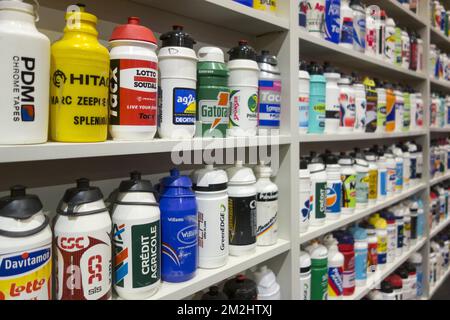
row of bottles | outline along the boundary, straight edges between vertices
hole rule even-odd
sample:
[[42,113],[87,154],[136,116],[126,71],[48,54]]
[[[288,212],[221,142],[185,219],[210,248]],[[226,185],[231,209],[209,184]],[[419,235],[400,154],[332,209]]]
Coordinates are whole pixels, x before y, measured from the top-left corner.
[[449,25],[450,11],[447,11],[444,5],[443,6],[443,1],[434,0],[429,1],[430,9],[430,18],[431,26],[433,27],[442,33],[447,37],[449,37]]
[[[42,211],[42,204],[37,196],[25,193],[25,187],[12,187],[10,195],[0,199],[0,254],[2,265],[0,299],[50,299],[52,295],[51,285],[53,276],[56,282],[56,298],[65,300],[92,299],[110,299],[112,282],[116,292],[123,299],[139,299],[149,297],[157,292],[162,281],[175,283],[187,281],[196,276],[197,268],[212,269],[227,265],[229,255],[242,256],[254,253],[257,246],[271,246],[278,242],[278,187],[270,181],[271,169],[263,164],[255,168],[258,180],[251,169],[239,162],[225,172],[209,166],[193,172],[191,178],[174,169],[154,188],[150,181],[142,179],[140,172],[133,172],[109,197],[105,203],[101,189],[91,186],[88,179],[79,179],[76,186],[67,190],[58,205],[52,231],[49,219]],[[25,291],[19,288],[28,288],[30,283],[37,289]],[[52,274],[52,260],[56,268]]]
[[[229,60],[226,65],[223,50],[215,47],[203,47],[196,53],[193,48],[196,41],[179,26],[174,26],[173,30],[160,35],[161,47],[157,53],[157,41],[152,31],[140,24],[139,17],[130,17],[127,24],[116,26],[110,38],[110,51],[98,42],[97,17],[86,11],[84,5],[70,6],[65,16],[67,23],[62,38],[51,45],[49,39],[36,29],[34,11],[32,6],[19,0],[3,1],[0,31],[8,50],[3,52],[2,61],[5,70],[11,70],[11,74],[5,74],[1,79],[2,94],[9,102],[0,111],[0,144],[26,144],[47,142],[49,132],[51,140],[62,142],[100,142],[106,140],[109,132],[113,140],[152,140],[158,130],[159,138],[188,139],[195,137],[246,137],[260,135],[275,134],[279,133],[281,105],[281,78],[277,57],[264,50],[259,54],[244,40],[229,51]],[[10,29],[17,24],[29,32],[17,34]]]
[[424,102],[421,93],[414,90],[408,86],[395,85],[368,77],[362,78],[354,74],[350,76],[341,74],[338,69],[327,63],[322,66],[313,62],[309,64],[301,62],[299,74],[299,134],[333,134],[358,132],[359,133],[380,133],[409,132],[423,128],[424,122]]
[[429,282],[431,289],[441,280],[448,274],[450,266],[450,232],[449,228],[447,228],[434,237],[430,243],[429,266]]
[[450,198],[450,181],[447,180],[443,183],[436,185],[431,188],[430,195],[430,206],[429,225],[431,231],[443,224],[447,222],[449,218]]
[[432,93],[431,97],[430,110],[430,128],[450,128],[450,95],[445,95],[441,93],[440,94],[436,93]]
[[363,287],[367,285],[369,277],[407,253],[416,242],[424,236],[425,216],[423,210],[423,205],[420,200],[411,199],[373,215],[366,220],[360,222],[350,228],[337,230],[321,239],[312,241],[300,255],[300,279],[302,299],[309,300],[334,300],[353,295],[356,287]]
[[448,54],[440,50],[435,44],[430,44],[429,61],[429,73],[430,77],[432,77],[437,80],[441,80],[450,81],[450,58]]
[[418,251],[410,257],[406,263],[405,263],[394,272],[383,280],[378,287],[370,292],[364,299],[369,300],[419,300],[423,296],[424,276],[423,267],[422,263],[423,259],[422,255]]
[[307,31],[312,37],[318,37],[339,45],[346,49],[350,49],[404,68],[416,71],[424,70],[424,42],[416,32],[399,28],[393,18],[388,17],[385,11],[376,5],[366,6],[359,0],[300,0],[299,25]]
[[[228,280],[222,285],[217,285],[209,288],[207,292],[201,292],[200,300],[205,300],[281,300],[280,284],[279,286],[276,276],[273,271],[266,266],[262,266],[248,276],[241,274],[233,278]],[[221,286],[223,290],[219,290]]]
[[423,156],[420,145],[411,142],[385,147],[374,146],[373,148],[362,151],[357,149],[349,153],[334,154],[328,151],[320,156],[314,153],[310,156],[301,158],[299,177],[300,177],[300,233],[306,233],[310,227],[319,227],[327,221],[340,219],[342,215],[351,215],[401,193],[419,182],[422,178],[423,166]]

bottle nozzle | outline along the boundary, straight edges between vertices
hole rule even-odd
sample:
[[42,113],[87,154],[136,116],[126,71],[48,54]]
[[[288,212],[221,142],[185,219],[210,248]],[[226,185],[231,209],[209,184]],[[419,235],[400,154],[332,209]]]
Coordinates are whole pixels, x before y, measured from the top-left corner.
[[129,17],[128,20],[128,24],[136,25],[140,25],[140,19],[141,18],[137,17],[132,16],[134,17]]
[[131,180],[135,181],[137,180],[141,180],[141,173],[137,171],[134,171],[130,173],[130,176]]
[[15,197],[24,196],[26,195],[26,187],[21,185],[15,185],[10,188],[10,191],[11,197]]
[[80,189],[88,189],[90,185],[90,183],[89,179],[85,178],[81,178],[77,180],[76,179],[77,188]]

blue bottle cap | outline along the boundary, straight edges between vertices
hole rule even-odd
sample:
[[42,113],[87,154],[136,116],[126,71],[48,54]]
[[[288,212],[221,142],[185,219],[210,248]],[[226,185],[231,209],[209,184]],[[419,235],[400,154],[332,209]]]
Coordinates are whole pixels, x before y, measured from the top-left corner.
[[365,229],[359,227],[355,227],[351,229],[353,236],[356,242],[357,241],[362,241],[367,239],[367,233]]
[[173,168],[175,169],[170,170],[170,176],[162,178],[160,181],[161,181],[161,185],[163,188],[170,187],[192,188],[192,182],[190,178],[186,176],[182,176],[181,177],[180,172],[177,168]]
[[334,235],[337,240],[339,244],[343,245],[347,244],[349,245],[354,244],[354,238],[351,233],[347,231],[343,231],[342,233],[338,233],[334,234]]
[[386,211],[384,212],[382,212],[380,216],[388,222],[388,224],[393,223],[391,222],[395,222],[396,218],[394,214],[392,212]]

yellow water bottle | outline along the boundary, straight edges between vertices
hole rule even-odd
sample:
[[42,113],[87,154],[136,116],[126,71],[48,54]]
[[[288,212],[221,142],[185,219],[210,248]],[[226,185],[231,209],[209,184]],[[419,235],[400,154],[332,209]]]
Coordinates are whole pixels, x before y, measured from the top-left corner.
[[52,140],[62,142],[100,142],[107,140],[108,114],[109,68],[109,51],[100,44],[97,37],[98,33],[96,29],[97,17],[85,11],[84,5],[75,5],[69,7],[65,16],[66,24],[63,37],[52,45],[51,52],[51,65],[50,132]]

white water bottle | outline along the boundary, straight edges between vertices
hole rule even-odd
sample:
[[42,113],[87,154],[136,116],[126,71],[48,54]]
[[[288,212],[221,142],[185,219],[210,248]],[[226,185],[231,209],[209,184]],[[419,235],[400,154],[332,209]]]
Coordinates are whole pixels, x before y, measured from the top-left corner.
[[351,84],[353,83],[349,77],[343,77],[338,81],[340,92],[340,96],[339,100],[340,104],[340,122],[339,133],[348,133],[353,131],[355,126],[356,118],[355,91]]
[[325,0],[308,0],[308,5],[309,9],[307,12],[307,22],[306,26],[307,30],[312,36],[316,37],[323,38],[324,33],[325,29],[324,25],[325,21]]
[[364,53],[366,45],[365,41],[366,35],[366,14],[365,9],[360,0],[351,0],[350,6],[353,11],[354,36],[353,43],[353,49],[358,52]]
[[160,97],[161,101],[159,106],[158,121],[158,133],[161,138],[178,139],[189,139],[193,137],[195,133],[196,109],[197,56],[192,46],[196,43],[184,30],[182,26],[173,26],[173,30],[164,34],[160,38],[162,45],[158,55],[160,75]]
[[310,173],[308,169],[308,162],[304,159],[300,159],[300,167],[299,176],[300,182],[299,186],[300,190],[299,200],[300,204],[300,233],[304,233],[308,231],[310,220],[310,206],[311,186]]
[[227,263],[229,254],[229,240],[228,215],[229,215],[227,186],[228,178],[225,171],[216,169],[211,165],[206,165],[204,169],[197,170],[192,174],[193,190],[195,191],[198,213],[198,268],[210,269],[219,268]]
[[325,134],[337,134],[340,124],[340,89],[337,82],[341,79],[340,74],[336,70],[331,67],[327,67],[325,71],[324,75],[326,79],[326,99],[325,122]]
[[272,173],[271,167],[265,165],[262,161],[259,166],[256,167],[255,172],[257,179],[256,185],[257,193],[256,212],[257,210],[257,246],[270,246],[276,244],[278,237],[278,186],[270,180]]
[[2,106],[0,110],[0,144],[31,144],[47,142],[48,134],[49,105],[50,41],[46,36],[38,31],[35,24],[36,19],[34,6],[18,0],[0,1],[0,36],[2,49],[0,53],[0,69],[2,73],[0,79],[0,95],[2,99]]
[[341,23],[340,28],[341,32],[339,45],[345,48],[349,49],[353,49],[353,44],[354,22],[354,17],[352,8],[350,8],[349,1],[351,0],[342,0],[341,5],[341,9],[340,13],[341,17]]
[[310,173],[311,177],[311,186],[310,221],[311,225],[315,226],[319,226],[324,224],[326,219],[326,205],[327,183],[327,176],[325,166],[323,163],[313,163],[308,165],[308,169]]
[[311,260],[310,256],[307,252],[301,251],[300,254],[299,262],[300,266],[300,273],[299,277],[300,285],[300,300],[311,300]]
[[365,54],[372,57],[376,57],[377,55],[379,42],[378,37],[379,36],[378,31],[380,20],[380,8],[376,6],[370,6],[366,8],[366,30],[365,41],[366,43]]
[[343,278],[344,258],[343,254],[339,251],[337,241],[333,238],[329,239],[327,245],[328,250],[328,300],[342,300],[343,296]]
[[228,83],[231,94],[230,99],[230,117],[229,128],[226,135],[233,137],[249,137],[257,135],[257,113],[258,97],[259,69],[256,60],[257,55],[255,50],[248,45],[247,41],[242,40],[237,47],[232,48],[229,52],[229,57],[228,68],[230,73]]
[[395,63],[396,59],[395,51],[396,45],[396,25],[393,19],[389,17],[386,21],[385,43],[385,49],[384,56],[385,60],[393,64]]
[[[114,289],[122,299],[144,299],[150,297],[158,291],[161,283],[161,263],[160,256],[161,246],[160,242],[161,234],[159,205],[156,201],[152,184],[147,180],[142,180],[140,172],[132,172],[129,180],[122,181],[113,200],[112,216],[113,228],[113,250],[115,274],[114,281]],[[128,272],[122,272],[128,268]]]
[[280,286],[277,282],[276,276],[273,271],[266,266],[262,266],[254,275],[255,281],[257,285],[258,291],[258,300],[281,300]]

